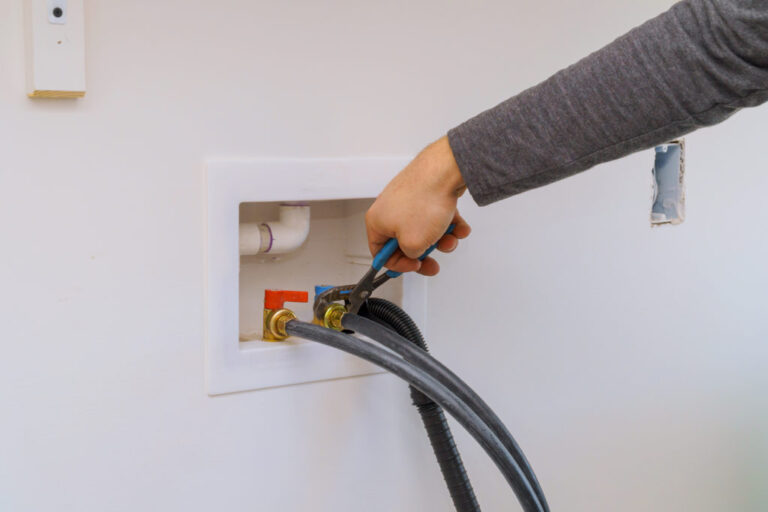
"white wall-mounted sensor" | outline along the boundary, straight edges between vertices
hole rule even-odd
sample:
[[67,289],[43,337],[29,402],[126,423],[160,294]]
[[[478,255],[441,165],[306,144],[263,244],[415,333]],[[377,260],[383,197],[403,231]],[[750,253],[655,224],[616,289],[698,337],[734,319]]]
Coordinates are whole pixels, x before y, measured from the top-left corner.
[[64,98],[75,98],[85,96],[84,0],[25,0],[25,21],[27,92],[29,97]]

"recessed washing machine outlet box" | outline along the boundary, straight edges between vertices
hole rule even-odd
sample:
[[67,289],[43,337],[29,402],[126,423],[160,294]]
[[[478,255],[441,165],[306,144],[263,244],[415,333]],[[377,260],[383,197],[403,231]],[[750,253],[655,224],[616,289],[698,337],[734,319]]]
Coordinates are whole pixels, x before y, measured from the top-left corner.
[[[371,263],[366,241],[364,215],[369,205],[390,179],[408,162],[409,158],[363,158],[359,159],[287,159],[212,161],[207,164],[206,196],[206,342],[207,390],[211,395],[377,373],[378,368],[355,357],[313,342],[291,338],[281,342],[262,341],[263,298],[265,289],[303,290],[309,292],[310,304],[285,304],[306,322],[312,319],[311,303],[315,285],[336,285],[356,282]],[[277,219],[279,206],[285,203],[300,203],[310,206],[310,229],[306,242],[296,251],[274,256],[267,254],[240,256],[238,235],[240,223],[270,221]],[[377,291],[377,295],[402,305],[423,329],[426,307],[426,281],[420,275],[406,274]]]

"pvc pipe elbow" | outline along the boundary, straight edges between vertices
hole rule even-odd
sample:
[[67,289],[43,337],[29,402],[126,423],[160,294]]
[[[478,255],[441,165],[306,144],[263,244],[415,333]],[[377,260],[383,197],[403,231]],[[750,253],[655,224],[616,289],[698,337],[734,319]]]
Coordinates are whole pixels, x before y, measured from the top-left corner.
[[299,248],[306,240],[309,233],[310,223],[310,206],[303,206],[281,205],[278,222],[248,223],[241,224],[239,230],[239,246],[241,255],[270,254],[283,254],[291,252]]

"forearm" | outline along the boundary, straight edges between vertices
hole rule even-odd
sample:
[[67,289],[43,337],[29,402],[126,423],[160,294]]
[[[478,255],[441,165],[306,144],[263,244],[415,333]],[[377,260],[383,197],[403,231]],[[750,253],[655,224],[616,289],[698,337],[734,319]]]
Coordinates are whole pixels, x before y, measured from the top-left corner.
[[700,127],[718,123],[740,108],[759,104],[768,100],[768,0],[686,0],[542,83],[477,116],[449,132],[449,141],[465,182],[476,203],[483,205],[561,179],[599,164],[683,135]]

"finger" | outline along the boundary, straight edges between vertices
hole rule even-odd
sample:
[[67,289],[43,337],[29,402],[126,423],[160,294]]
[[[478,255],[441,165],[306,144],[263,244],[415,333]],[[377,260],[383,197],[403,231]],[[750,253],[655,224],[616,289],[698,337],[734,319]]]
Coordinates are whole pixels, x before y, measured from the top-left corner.
[[456,225],[452,233],[457,239],[463,239],[469,236],[471,232],[471,228],[470,226],[457,211],[452,222]]
[[418,271],[418,273],[427,276],[433,276],[439,273],[440,269],[439,263],[434,259],[430,257],[426,257],[421,263],[421,267]]
[[372,256],[375,256],[394,234],[395,233],[388,233],[386,229],[381,229],[379,216],[375,208],[376,202],[366,213],[365,218],[366,233],[368,242],[369,250]]
[[418,233],[411,231],[406,233],[402,233],[397,236],[400,250],[409,258],[416,259],[423,255],[432,242],[422,236]]
[[416,259],[407,258],[399,249],[390,258],[385,265],[386,268],[397,272],[408,272],[417,271],[422,267],[422,262]]
[[375,256],[383,247],[390,238],[380,234],[374,230],[369,227],[367,229],[367,236],[368,240],[369,250],[372,256]]
[[458,238],[452,235],[453,234],[449,234],[444,236],[438,241],[437,248],[440,251],[446,253],[452,252],[458,245]]

